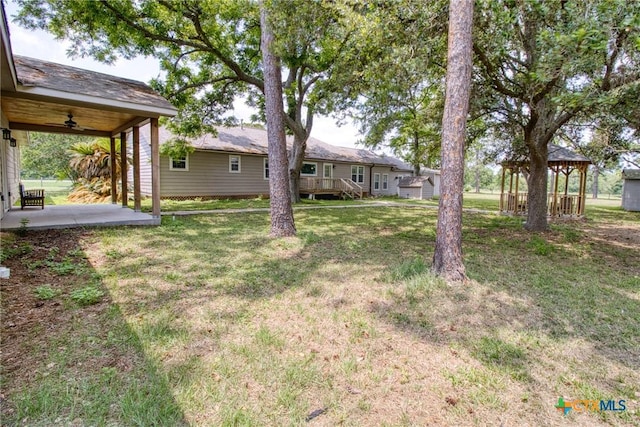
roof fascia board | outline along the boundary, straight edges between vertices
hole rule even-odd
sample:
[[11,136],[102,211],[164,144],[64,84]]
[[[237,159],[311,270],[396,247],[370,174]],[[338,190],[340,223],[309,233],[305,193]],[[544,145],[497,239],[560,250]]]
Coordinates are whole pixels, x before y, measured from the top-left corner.
[[88,95],[65,92],[47,88],[18,86],[16,93],[3,93],[2,96],[34,100],[48,102],[61,103],[81,107],[88,107],[110,111],[125,112],[130,114],[143,115],[155,118],[162,116],[172,117],[176,115],[177,111],[175,108],[169,108],[146,105],[123,101],[107,99]]
[[4,1],[0,7],[2,11],[1,36],[2,44],[2,48],[9,66],[14,91],[17,87],[17,75],[13,59],[13,55],[11,46],[10,37],[6,15],[4,8]]
[[64,127],[40,125],[31,124],[15,122],[10,122],[9,127],[13,130],[32,131],[36,132],[55,133],[68,134],[103,137],[109,137],[113,134],[109,131],[91,130],[82,130],[71,129]]

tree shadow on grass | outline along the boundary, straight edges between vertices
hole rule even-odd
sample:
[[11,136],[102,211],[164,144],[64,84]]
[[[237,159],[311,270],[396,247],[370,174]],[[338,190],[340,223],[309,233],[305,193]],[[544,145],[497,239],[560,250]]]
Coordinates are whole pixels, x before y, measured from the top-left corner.
[[1,288],[3,337],[2,342],[3,425],[27,424],[32,425],[186,425],[182,411],[174,399],[166,377],[145,353],[141,341],[127,323],[102,282],[103,278],[87,261],[82,245],[90,236],[85,230],[67,230],[33,231],[20,238],[3,235],[2,251],[20,249],[4,262],[11,270],[11,277],[3,280]]
[[[550,233],[534,236],[520,229],[512,219],[505,219],[505,228],[499,227],[502,218],[490,219],[487,227],[483,216],[466,216],[464,250],[467,273],[472,280],[468,285],[452,286],[437,281],[425,267],[403,277],[387,279],[387,283],[397,283],[398,287],[390,300],[376,308],[377,315],[400,329],[430,342],[462,349],[490,370],[532,387],[543,377],[552,383],[567,375],[581,379],[569,380],[550,386],[565,389],[569,383],[580,397],[604,398],[598,389],[617,394],[622,398],[635,399],[637,374],[640,367],[640,301],[638,293],[640,286],[640,247],[626,247],[620,252],[619,242],[609,239],[596,239],[581,230],[582,224],[575,225],[577,231],[569,233],[563,228]],[[547,379],[541,369],[554,369],[559,378]],[[615,368],[607,375],[596,373],[609,364]],[[391,271],[402,270],[397,264]]]

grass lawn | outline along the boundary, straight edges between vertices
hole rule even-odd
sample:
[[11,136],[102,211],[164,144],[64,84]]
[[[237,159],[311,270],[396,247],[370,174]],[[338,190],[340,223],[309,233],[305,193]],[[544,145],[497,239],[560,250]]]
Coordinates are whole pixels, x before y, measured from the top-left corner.
[[[219,426],[306,425],[344,425],[363,426],[470,425],[640,425],[640,215],[602,204],[589,206],[588,221],[554,223],[552,232],[534,236],[522,230],[522,219],[475,213],[464,214],[464,252],[469,284],[451,286],[431,276],[428,269],[435,241],[436,210],[404,207],[296,211],[297,238],[268,239],[269,216],[264,213],[218,214],[164,218],[160,227],[31,232],[24,237],[3,235],[3,263],[13,270],[2,288],[3,331],[11,332],[2,342],[3,421],[9,425],[204,425]],[[560,398],[623,401],[627,411],[570,412],[566,417],[554,407]],[[489,207],[491,199],[476,202]]]

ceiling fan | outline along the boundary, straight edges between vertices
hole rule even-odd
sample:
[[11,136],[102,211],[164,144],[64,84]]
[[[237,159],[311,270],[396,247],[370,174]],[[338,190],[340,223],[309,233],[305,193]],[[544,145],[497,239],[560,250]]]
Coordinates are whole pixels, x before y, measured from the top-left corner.
[[66,128],[80,131],[87,130],[95,130],[95,129],[88,127],[83,127],[79,126],[77,122],[73,120],[73,116],[72,112],[67,114],[68,119],[63,122],[63,124],[57,123],[46,123],[47,125],[61,127],[66,127]]

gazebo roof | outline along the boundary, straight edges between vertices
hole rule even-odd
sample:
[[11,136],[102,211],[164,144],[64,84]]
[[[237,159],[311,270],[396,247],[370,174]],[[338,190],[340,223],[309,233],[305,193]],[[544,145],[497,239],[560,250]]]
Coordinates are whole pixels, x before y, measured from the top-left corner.
[[[549,166],[568,166],[587,165],[592,163],[590,159],[581,154],[575,152],[567,148],[555,144],[549,143],[548,146],[548,159],[547,161]],[[517,165],[520,166],[528,163],[528,157],[523,155],[502,162],[503,166]]]
[[578,162],[591,164],[592,163],[590,159],[580,154],[570,150],[564,147],[559,146],[555,144],[548,144],[548,162]]

